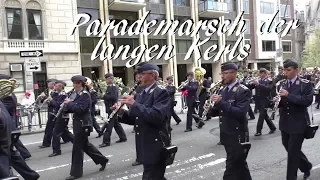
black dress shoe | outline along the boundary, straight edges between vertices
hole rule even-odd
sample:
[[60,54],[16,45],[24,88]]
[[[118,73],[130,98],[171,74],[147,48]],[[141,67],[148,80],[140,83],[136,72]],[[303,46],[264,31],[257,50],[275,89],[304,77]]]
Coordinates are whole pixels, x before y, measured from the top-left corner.
[[67,142],[60,142],[60,144],[65,144],[69,143],[69,141]]
[[176,125],[179,125],[181,123],[181,119],[180,121],[178,121],[177,120]]
[[307,172],[304,172],[303,180],[308,180],[309,176],[310,178],[312,168],[312,164],[311,167]]
[[218,145],[222,145],[222,143],[220,141],[216,144]]
[[192,131],[192,129],[188,129],[183,132],[188,132]]
[[120,143],[125,142],[128,140],[126,139],[118,139],[120,140],[116,141],[116,143]]
[[132,166],[137,166],[143,164],[137,161],[136,161],[132,163]]
[[55,152],[51,154],[47,157],[52,157],[56,156],[61,155],[61,152]]
[[263,134],[260,133],[256,133],[255,136],[261,136]]
[[105,169],[106,165],[109,161],[108,157],[105,162],[100,164],[101,165],[101,169],[100,167],[99,171],[103,171]]
[[199,123],[195,126],[199,129],[201,129],[205,124],[203,121],[199,121]]
[[41,148],[46,148],[50,147],[50,145],[48,146],[42,145],[38,147]]
[[69,177],[65,179],[67,180],[72,180],[80,178],[82,176],[69,176]]
[[99,145],[99,148],[107,147],[110,146],[110,143],[103,143]]
[[271,130],[270,130],[269,134],[272,134],[277,130],[275,129]]

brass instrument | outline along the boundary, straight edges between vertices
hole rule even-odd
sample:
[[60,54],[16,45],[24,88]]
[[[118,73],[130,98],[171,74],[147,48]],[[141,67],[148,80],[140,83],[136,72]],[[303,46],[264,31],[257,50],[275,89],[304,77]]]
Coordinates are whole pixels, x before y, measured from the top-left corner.
[[178,90],[180,90],[189,83],[189,80],[187,80],[181,84],[178,88]]
[[15,83],[15,81],[3,79],[1,80],[0,81],[0,99],[2,99],[8,96],[13,93],[14,90],[16,86]]
[[[214,106],[214,102],[209,98],[210,99],[206,100],[203,109],[204,107],[204,110],[202,114],[202,118],[201,116],[200,118],[198,114],[192,114],[192,115],[194,118],[199,120],[198,124],[198,128],[200,126],[201,128],[204,124],[204,120],[206,119],[207,113],[210,111],[208,110]],[[223,88],[223,84],[222,81],[220,81],[216,83],[209,89],[209,92],[210,96],[215,95],[213,94],[218,94],[221,89]]]
[[204,68],[200,67],[197,67],[193,68],[194,75],[196,80],[198,81],[199,85],[198,89],[197,90],[197,97],[199,97],[200,93],[201,93],[203,88],[204,88],[203,83],[205,73],[206,75],[206,70]]
[[14,85],[14,89],[18,88],[19,87],[19,83],[18,85],[16,79],[11,78],[11,79],[8,80],[11,81]]

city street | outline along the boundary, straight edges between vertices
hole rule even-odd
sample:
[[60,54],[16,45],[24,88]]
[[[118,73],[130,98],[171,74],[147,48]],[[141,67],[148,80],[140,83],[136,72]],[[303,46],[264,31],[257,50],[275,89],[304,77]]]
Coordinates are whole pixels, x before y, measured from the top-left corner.
[[[174,120],[172,121],[173,135],[173,143],[179,147],[174,164],[168,167],[166,171],[166,178],[169,180],[179,180],[183,179],[187,180],[206,179],[204,180],[222,179],[225,166],[226,154],[223,146],[216,145],[219,140],[219,124],[216,118],[207,121],[205,126],[201,129],[193,128],[192,132],[184,133],[185,128],[186,114],[178,114],[183,121],[180,125],[176,126]],[[263,135],[259,137],[254,137],[255,129],[258,115],[257,113],[256,120],[249,120],[250,138],[252,145],[248,158],[248,162],[253,180],[285,180],[287,155],[281,143],[281,138],[280,133],[277,129],[276,134],[268,135],[269,130],[265,123],[264,126]],[[84,172],[84,177],[81,179],[103,179],[114,180],[141,179],[142,175],[142,166],[135,167],[131,166],[135,159],[135,154],[134,135],[131,126],[123,125],[128,137],[128,142],[117,144],[114,143],[118,138],[114,130],[112,137],[112,143],[110,147],[99,149],[102,153],[110,159],[109,163],[105,171],[99,172],[100,165],[96,166],[89,157],[85,155]],[[38,147],[42,142],[43,132],[38,134],[24,135],[20,138],[32,154],[32,158],[26,162],[41,175],[40,179],[47,180],[61,180],[69,176],[72,148],[72,143],[62,145],[62,155],[57,157],[49,158],[48,155],[52,153],[52,148],[40,149]],[[320,133],[319,131],[314,139],[306,140],[303,145],[303,150],[314,166],[311,175],[311,180],[316,180],[320,179],[320,158],[319,154],[320,144]],[[97,134],[93,132],[90,138],[90,142],[97,146],[102,142],[102,138],[98,139],[95,138]],[[317,124],[320,122],[320,110],[313,110],[314,117]],[[302,175],[300,171],[298,179],[302,179]],[[275,121],[278,128],[278,116]],[[179,108],[176,112],[180,112]]]

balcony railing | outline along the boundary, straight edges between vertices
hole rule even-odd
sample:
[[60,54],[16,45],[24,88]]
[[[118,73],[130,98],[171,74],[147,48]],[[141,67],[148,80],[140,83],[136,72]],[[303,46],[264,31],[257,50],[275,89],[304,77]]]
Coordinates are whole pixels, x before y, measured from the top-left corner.
[[223,2],[217,2],[213,0],[208,0],[203,2],[203,1],[199,3],[199,10],[200,12],[207,11],[217,11],[228,12],[228,4]]
[[36,49],[40,49],[45,50],[48,52],[78,52],[77,45],[75,41],[59,41],[39,40],[20,40],[10,39],[8,40],[0,40],[0,52],[16,52],[17,50]]
[[144,3],[147,1],[143,0],[109,0],[109,4],[115,2],[126,2],[139,3]]

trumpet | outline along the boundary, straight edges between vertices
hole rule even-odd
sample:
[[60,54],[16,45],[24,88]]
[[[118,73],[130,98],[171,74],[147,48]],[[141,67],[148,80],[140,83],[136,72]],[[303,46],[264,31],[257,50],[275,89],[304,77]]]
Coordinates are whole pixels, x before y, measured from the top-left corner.
[[178,88],[180,90],[186,85],[189,83],[189,80],[187,80],[181,84]]

